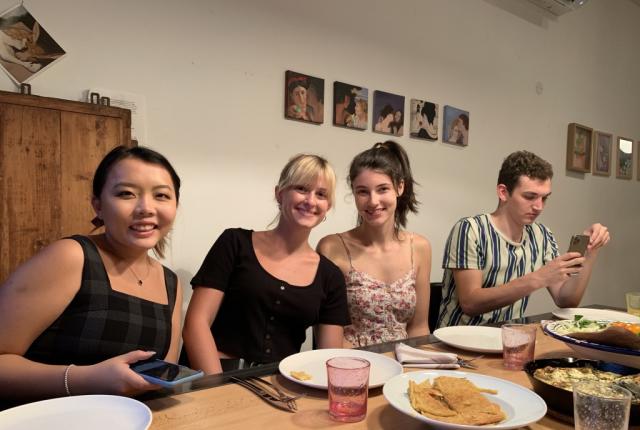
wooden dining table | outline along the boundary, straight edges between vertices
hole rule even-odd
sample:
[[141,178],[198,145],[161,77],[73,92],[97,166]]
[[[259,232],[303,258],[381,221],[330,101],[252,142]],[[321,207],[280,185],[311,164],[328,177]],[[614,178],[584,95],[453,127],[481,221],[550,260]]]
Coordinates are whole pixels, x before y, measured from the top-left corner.
[[[338,423],[329,418],[327,391],[309,388],[288,380],[278,373],[276,364],[269,368],[248,370],[251,374],[258,375],[278,386],[287,393],[305,396],[297,400],[298,411],[294,413],[274,408],[252,393],[222,376],[208,377],[192,387],[184,388],[183,392],[157,393],[155,398],[142,399],[153,412],[152,430],[241,429],[257,430],[322,429],[338,427],[358,429],[416,429],[429,428],[426,424],[395,409],[385,399],[381,388],[370,389],[367,414],[364,420],[356,423]],[[506,370],[503,366],[501,354],[489,354],[474,361],[477,370],[461,369],[467,372],[472,372],[504,379],[532,390],[532,385],[527,374],[523,371]],[[552,318],[550,313],[528,318],[526,322],[538,325],[535,353],[535,359],[576,356],[575,352],[562,342],[544,334],[540,328],[539,320]],[[453,352],[464,358],[476,357],[478,353],[452,348],[440,342],[432,335],[410,340],[404,342],[424,350]],[[571,418],[550,410],[542,419],[523,428],[534,429],[574,429]],[[381,353],[393,357],[393,344],[379,347]],[[405,367],[404,372],[425,370]]]

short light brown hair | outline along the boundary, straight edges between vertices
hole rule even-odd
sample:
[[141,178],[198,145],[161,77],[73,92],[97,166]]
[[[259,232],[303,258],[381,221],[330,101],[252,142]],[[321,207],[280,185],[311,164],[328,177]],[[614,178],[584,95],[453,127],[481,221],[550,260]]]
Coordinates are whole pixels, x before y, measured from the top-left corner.
[[332,208],[335,200],[335,192],[336,176],[334,170],[326,159],[317,155],[309,154],[298,154],[290,159],[281,172],[277,187],[280,189],[285,189],[297,185],[312,186],[318,178],[323,177],[327,183],[328,202]]
[[503,162],[499,173],[497,185],[502,184],[506,187],[508,192],[511,194],[518,183],[521,176],[526,176],[533,179],[545,180],[553,178],[553,170],[550,163],[533,153],[525,150],[511,153]]

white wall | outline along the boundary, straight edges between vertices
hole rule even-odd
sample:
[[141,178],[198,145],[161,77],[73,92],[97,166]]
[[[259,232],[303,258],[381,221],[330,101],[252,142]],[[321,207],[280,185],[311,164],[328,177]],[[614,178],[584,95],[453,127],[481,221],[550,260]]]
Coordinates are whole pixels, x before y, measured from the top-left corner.
[[[640,288],[638,214],[640,210],[640,182],[619,179],[569,173],[564,170],[567,124],[573,122],[640,140],[640,86],[637,76],[640,65],[640,8],[627,0],[591,0],[585,7],[556,19],[524,0],[400,0],[394,3],[372,0],[333,1],[265,0],[209,1],[31,0],[25,5],[68,52],[67,58],[32,81],[34,94],[79,100],[88,87],[101,87],[144,94],[147,100],[149,144],[171,159],[183,180],[183,196],[167,264],[178,272],[186,286],[213,241],[226,226],[265,228],[276,212],[272,191],[281,167],[294,152],[317,152],[329,158],[339,175],[338,204],[331,216],[312,233],[313,244],[323,235],[352,227],[356,214],[344,180],[349,161],[355,154],[387,136],[330,126],[332,82],[338,80],[404,95],[406,99],[421,98],[471,111],[470,144],[467,148],[403,137],[398,139],[408,150],[420,189],[421,213],[411,218],[409,228],[431,239],[434,251],[432,281],[441,279],[442,248],[449,230],[458,217],[494,210],[496,174],[504,156],[517,149],[530,149],[552,162],[556,170],[553,195],[541,220],[555,232],[561,248],[567,248],[569,237],[597,220],[611,227],[612,243],[602,253],[584,302],[623,305],[623,291]],[[325,124],[318,126],[283,119],[284,71],[289,69],[325,78]],[[529,314],[551,309],[547,293],[537,293],[530,303]],[[16,88],[6,76],[0,76],[0,89],[9,90]],[[544,86],[541,96],[534,91],[538,81]],[[16,2],[0,0],[0,6],[9,7]]]

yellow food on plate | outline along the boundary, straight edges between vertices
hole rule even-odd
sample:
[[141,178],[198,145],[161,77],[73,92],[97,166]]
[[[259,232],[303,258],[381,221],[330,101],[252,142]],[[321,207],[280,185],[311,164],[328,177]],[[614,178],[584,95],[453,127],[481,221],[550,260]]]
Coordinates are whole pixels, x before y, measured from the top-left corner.
[[429,380],[418,384],[410,380],[408,394],[412,407],[421,414],[432,419],[450,423],[470,425],[482,425],[495,424],[504,420],[506,416],[498,404],[490,402],[480,391],[495,391],[491,390],[480,389],[471,382],[465,378],[460,378],[444,376],[436,377],[432,385]]
[[303,381],[311,380],[312,378],[312,376],[303,371],[291,371],[290,374],[293,378]]

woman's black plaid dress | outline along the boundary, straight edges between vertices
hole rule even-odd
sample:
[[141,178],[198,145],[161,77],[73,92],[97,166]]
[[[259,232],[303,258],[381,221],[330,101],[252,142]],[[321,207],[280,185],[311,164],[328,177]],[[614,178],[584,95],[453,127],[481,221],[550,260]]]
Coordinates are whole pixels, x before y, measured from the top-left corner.
[[163,266],[168,299],[167,306],[112,290],[103,262],[94,243],[85,236],[71,236],[82,246],[85,258],[80,289],[69,305],[63,312],[33,343],[25,354],[25,358],[41,363],[89,365],[135,350],[156,351],[156,358],[165,358],[171,342],[172,315],[176,296],[177,276],[170,270]]

